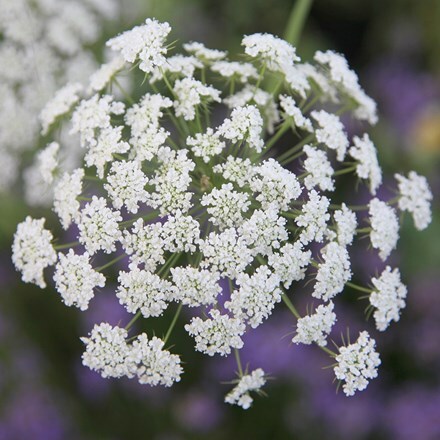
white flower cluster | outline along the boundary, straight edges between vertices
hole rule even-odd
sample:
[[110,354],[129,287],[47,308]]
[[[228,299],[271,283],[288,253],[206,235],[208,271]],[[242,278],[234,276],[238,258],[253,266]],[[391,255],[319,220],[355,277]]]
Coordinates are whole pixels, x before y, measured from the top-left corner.
[[225,356],[231,353],[231,348],[239,349],[243,347],[243,342],[241,338],[245,331],[245,324],[239,319],[235,318],[231,318],[227,315],[223,315],[217,310],[212,309],[209,314],[212,317],[204,320],[198,317],[192,319],[190,324],[185,325],[185,329],[190,335],[194,336],[196,344],[195,346],[196,350],[203,352],[210,356],[217,354]]
[[354,395],[356,391],[361,391],[367,387],[369,379],[377,378],[377,369],[381,362],[378,354],[375,350],[375,342],[366,331],[360,333],[356,342],[347,346],[343,346],[339,348],[339,353],[336,357],[337,364],[334,368],[335,375],[337,379],[345,381],[343,388],[344,393],[348,396]]
[[371,281],[375,288],[375,289],[371,294],[369,299],[372,306],[376,308],[374,315],[376,323],[377,330],[384,331],[393,319],[396,323],[400,318],[400,310],[405,307],[405,300],[407,293],[407,289],[405,285],[401,283],[399,270],[396,267],[393,271],[388,265],[378,279],[373,277]]
[[45,289],[46,285],[43,276],[43,269],[56,263],[57,257],[51,242],[53,238],[52,233],[44,228],[45,219],[32,219],[29,215],[25,221],[19,224],[14,237],[14,241],[12,249],[12,260],[16,268],[21,272],[23,281],[29,283],[34,283],[40,287]]
[[[40,132],[46,135],[50,127],[60,115],[67,113],[80,98],[80,94],[89,77],[97,67],[96,55],[89,47],[101,38],[105,22],[113,21],[118,17],[120,0],[103,0],[99,1],[79,0],[74,1],[66,0],[49,1],[43,0],[25,0],[15,1],[5,0],[0,3],[0,97],[2,104],[0,110],[0,154],[7,169],[0,177],[0,192],[7,192],[19,178],[20,165],[28,166],[26,156],[40,141]],[[48,198],[40,195],[31,189],[39,183],[39,175],[28,170],[25,174],[25,193],[27,202],[36,205],[46,202]],[[53,97],[50,105],[46,105],[47,101]],[[54,95],[63,84],[65,86]]]
[[319,346],[323,346],[327,345],[327,338],[336,320],[336,315],[333,311],[335,305],[330,301],[327,306],[321,305],[317,307],[314,314],[303,317],[298,320],[297,327],[297,332],[292,341],[297,344],[301,343],[306,344],[310,344],[314,342]]
[[[318,64],[302,64],[291,44],[268,34],[249,35],[242,40],[249,58],[245,64],[228,60],[226,52],[213,50],[195,42],[183,45],[189,55],[169,55],[165,39],[170,30],[169,24],[147,19],[146,23],[107,42],[111,48],[119,52],[119,59],[97,70],[90,80],[91,86],[81,91],[74,85],[58,93],[42,117],[45,132],[66,120],[60,115],[71,112],[70,132],[79,136],[75,150],[82,166],[66,170],[55,142],[40,153],[37,165],[41,178],[54,188],[53,207],[64,229],[77,236],[77,242],[66,245],[53,239],[52,233],[43,228],[44,220],[27,219],[18,226],[13,245],[13,261],[25,281],[44,287],[43,270],[56,263],[54,282],[64,302],[84,311],[100,286],[111,285],[106,268],[118,269],[116,294],[120,302],[133,317],[124,329],[103,323],[95,327],[86,343],[83,363],[106,377],[137,377],[141,383],[169,386],[181,378],[180,358],[163,349],[174,328],[184,320],[180,314],[182,307],[193,307],[191,322],[181,325],[194,340],[195,349],[210,356],[227,356],[234,350],[241,371],[239,356],[245,333],[265,323],[284,302],[297,320],[294,343],[317,344],[337,360],[336,377],[345,381],[344,391],[349,395],[366,387],[368,379],[375,377],[378,358],[366,332],[354,344],[340,348],[339,356],[325,346],[336,319],[337,302],[346,285],[369,293],[378,329],[383,331],[392,319],[397,321],[406,292],[396,271],[386,270],[379,279],[372,279],[375,291],[351,283],[352,272],[349,251],[358,233],[370,232],[371,244],[385,260],[397,244],[399,229],[393,205],[412,213],[420,230],[429,224],[431,194],[425,179],[411,172],[408,179],[398,174],[399,197],[387,202],[373,198],[367,205],[351,207],[333,197],[338,174],[352,173],[365,180],[373,197],[383,180],[374,146],[367,135],[349,140],[340,116],[322,109],[321,102],[332,101],[338,114],[351,106],[355,118],[372,120],[374,116],[353,72],[336,56],[317,54]],[[251,374],[240,373],[238,386],[225,398],[246,409],[253,402],[248,393],[264,385],[264,373],[259,368]],[[164,341],[141,334],[128,337],[135,320],[175,313]],[[137,91],[138,102],[115,97],[107,83],[139,67],[144,80]],[[302,283],[312,282],[314,287],[308,300],[318,303],[311,314],[301,317],[291,300],[289,288],[301,295]],[[370,211],[365,227],[359,227],[355,210]],[[279,81],[278,91],[265,90],[265,84],[275,76]],[[276,143],[288,135],[297,140]],[[347,152],[356,161],[345,163]],[[218,89],[210,86],[211,74]],[[226,97],[220,90],[234,90]],[[100,267],[93,267],[93,261],[102,261]],[[114,266],[120,259],[123,267]]]
[[385,261],[396,246],[399,236],[399,225],[397,216],[394,209],[378,199],[374,197],[369,204],[369,211],[371,227],[372,229],[370,235],[371,243],[374,248],[379,249],[379,255],[382,260]]
[[86,350],[83,354],[83,364],[93,370],[97,371],[105,378],[126,376],[130,378],[137,377],[139,383],[155,386],[159,384],[168,387],[179,381],[183,371],[180,365],[180,358],[166,350],[163,350],[164,342],[156,336],[149,340],[145,333],[140,334],[132,344],[128,344],[126,340],[128,334],[125,329],[118,327],[113,327],[106,323],[101,323],[93,328],[88,338],[80,338],[86,346]]
[[425,177],[419,175],[412,170],[407,178],[399,174],[394,175],[398,182],[399,198],[398,206],[401,211],[409,211],[413,217],[416,229],[421,230],[425,229],[431,222],[432,218],[431,207],[430,203],[433,197],[427,181]]
[[253,400],[249,393],[252,391],[260,391],[263,386],[265,385],[266,381],[264,377],[264,372],[260,367],[249,374],[242,376],[239,382],[225,397],[225,402],[231,404],[235,404],[245,409],[249,409],[253,401]]
[[59,258],[53,278],[58,292],[59,292],[64,302],[68,306],[75,305],[82,311],[88,309],[89,301],[94,297],[94,287],[104,287],[106,279],[104,275],[94,270],[91,265],[89,259],[89,255],[86,251],[83,255],[76,255],[71,248],[66,256],[60,252],[57,258]]

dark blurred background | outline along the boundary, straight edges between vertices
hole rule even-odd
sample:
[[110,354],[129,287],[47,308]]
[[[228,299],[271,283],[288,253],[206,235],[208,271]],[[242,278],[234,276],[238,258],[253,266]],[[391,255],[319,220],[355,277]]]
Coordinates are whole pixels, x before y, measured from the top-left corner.
[[[393,173],[414,170],[427,176],[434,194],[433,223],[423,232],[416,232],[408,218],[403,222],[398,248],[390,262],[399,266],[409,290],[408,302],[399,323],[393,323],[385,335],[376,332],[371,321],[366,322],[356,300],[342,304],[341,331],[349,323],[353,334],[362,327],[370,329],[377,340],[382,359],[379,376],[365,391],[349,399],[336,389],[328,357],[316,348],[291,345],[293,323],[289,315],[282,312],[247,336],[242,360],[252,368],[263,367],[274,379],[267,385],[268,398],[256,398],[252,409],[247,411],[224,404],[222,399],[231,386],[220,383],[232,379],[235,366],[233,359],[208,358],[193,353],[192,342],[184,333],[172,335],[176,350],[185,360],[183,380],[171,389],[154,389],[123,380],[107,380],[81,366],[82,345],[78,337],[88,333],[95,323],[104,320],[114,324],[127,319],[110,288],[97,294],[86,313],[64,307],[54,289],[41,290],[21,282],[10,261],[10,247],[16,224],[30,211],[19,200],[5,201],[0,218],[0,440],[104,439],[109,440],[142,439],[165,440],[196,439],[365,439],[434,440],[440,438],[440,224],[438,197],[440,189],[440,2],[436,0],[327,0],[314,2],[298,48],[302,59],[310,59],[316,49],[333,49],[346,55],[352,68],[359,74],[362,86],[379,104],[380,123],[370,131],[385,172],[384,193],[391,186]],[[202,41],[209,47],[229,50],[232,58],[238,51],[242,35],[257,32],[283,33],[293,2],[285,0],[225,0],[221,1],[179,0],[138,1],[124,17],[123,26],[111,30],[114,34],[151,16],[170,22],[177,45],[188,40]],[[353,251],[353,266],[358,279],[365,282],[374,271],[378,261],[363,245],[362,252]],[[32,215],[51,215],[46,212],[33,210]]]

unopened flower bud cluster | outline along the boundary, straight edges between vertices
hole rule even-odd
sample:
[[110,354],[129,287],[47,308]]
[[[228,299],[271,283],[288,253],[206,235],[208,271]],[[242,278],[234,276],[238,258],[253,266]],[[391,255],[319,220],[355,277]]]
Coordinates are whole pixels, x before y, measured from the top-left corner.
[[[40,156],[42,174],[54,187],[53,208],[64,230],[77,230],[77,244],[57,255],[51,232],[44,228],[44,220],[27,219],[17,228],[13,248],[13,261],[25,281],[45,287],[43,269],[55,265],[54,283],[65,303],[85,311],[101,287],[110,285],[107,269],[118,270],[115,293],[121,304],[135,317],[125,328],[98,323],[86,339],[83,363],[106,377],[136,377],[141,383],[170,385],[179,380],[182,372],[180,358],[165,349],[176,323],[193,338],[195,350],[213,356],[239,355],[245,333],[265,323],[279,307],[288,306],[296,323],[295,344],[318,344],[336,360],[335,373],[348,396],[364,388],[376,374],[380,362],[373,339],[363,331],[357,341],[332,352],[327,341],[337,318],[339,297],[353,276],[350,258],[350,245],[367,231],[373,250],[385,261],[396,247],[399,231],[396,210],[411,212],[418,230],[429,225],[431,193],[425,178],[414,173],[396,176],[398,196],[393,203],[376,197],[382,178],[375,147],[367,134],[349,139],[339,116],[324,105],[347,109],[355,119],[376,123],[376,106],[363,90],[342,56],[330,51],[316,54],[313,63],[302,63],[292,45],[270,34],[253,34],[242,39],[246,61],[230,61],[226,52],[206,48],[202,43],[184,44],[184,55],[170,55],[166,41],[171,27],[150,18],[143,24],[108,41],[108,45],[124,62],[108,65],[90,78],[101,86],[82,89],[69,85],[56,95],[40,115],[45,131],[58,121],[71,120],[71,132],[79,136],[78,150],[83,156],[83,167],[51,176],[62,156],[63,144],[50,144]],[[366,288],[378,330],[384,330],[392,320],[397,321],[406,295],[398,269],[389,267],[371,282],[371,288]],[[366,216],[364,220],[346,204],[332,203],[338,174],[353,172],[373,196],[364,209]],[[111,94],[111,87],[122,70],[138,68],[145,74],[140,101],[122,101]],[[250,374],[240,373],[237,386],[225,399],[246,409],[253,403],[249,393],[259,390],[266,382],[264,371],[257,369]],[[176,314],[164,339],[153,337],[155,330],[128,338],[134,320],[160,316],[169,308]],[[301,317],[289,298],[305,277],[311,278],[311,308]],[[289,130],[297,137],[281,151],[276,141]],[[191,320],[182,323],[181,308],[193,308]],[[262,89],[267,79],[276,77],[279,88]],[[97,268],[95,257],[109,262]],[[123,258],[123,268],[114,265]]]

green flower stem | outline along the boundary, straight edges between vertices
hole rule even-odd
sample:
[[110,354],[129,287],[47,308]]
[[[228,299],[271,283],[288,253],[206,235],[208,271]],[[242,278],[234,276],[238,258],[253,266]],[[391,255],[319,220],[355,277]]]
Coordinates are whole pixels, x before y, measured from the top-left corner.
[[283,293],[282,295],[282,299],[283,301],[292,313],[297,319],[300,319],[301,317],[300,315],[288,297],[286,293]]
[[293,147],[279,156],[277,159],[282,165],[283,161],[284,161],[289,159],[291,155],[296,153],[305,145],[314,139],[314,136],[315,135],[311,134],[307,136]]
[[198,132],[202,133],[205,130],[203,130],[201,121],[198,107],[196,106],[195,112],[196,114],[196,120]]
[[85,175],[84,178],[86,180],[101,182],[104,181],[98,177],[90,175]]
[[180,253],[176,253],[171,256],[159,270],[156,274],[162,277],[165,277],[168,273],[171,267],[176,263],[179,258],[181,254]]
[[282,137],[285,132],[289,130],[291,124],[291,120],[285,120],[279,127],[276,133],[267,141],[264,151],[266,152]]
[[125,330],[127,330],[127,332],[138,319],[141,315],[141,311],[139,310],[131,320],[125,327]]
[[372,230],[372,228],[368,227],[364,228],[362,228],[356,229],[356,233],[370,233]]
[[89,197],[79,196],[77,198],[78,201],[84,201],[88,202],[92,201],[92,198]]
[[338,354],[328,348],[324,346],[318,346],[319,348],[325,352],[330,355],[330,356],[335,358],[337,355]]
[[186,136],[184,130],[181,125],[178,119],[173,115],[171,111],[167,111],[167,114],[170,118],[174,125],[178,131],[182,139],[186,139]]
[[[366,205],[347,205],[347,209],[348,208],[353,211],[361,211],[368,210],[370,206]],[[330,203],[329,208],[335,210],[337,209],[338,210],[342,208],[342,205],[336,204],[331,204]]]
[[169,81],[164,70],[162,68],[161,71],[163,78],[164,81],[171,94],[175,99],[176,97],[174,90]]
[[235,90],[235,81],[233,77],[232,77],[229,84],[229,95],[233,95]]
[[357,165],[353,166],[351,166],[347,168],[336,171],[333,175],[336,176],[350,173],[356,170]]
[[401,196],[399,195],[391,199],[386,202],[388,205],[392,205],[396,204],[399,200]]
[[107,263],[95,269],[98,273],[99,272],[114,264],[119,261],[125,257],[126,257],[126,255],[125,253],[116,257]]
[[346,285],[353,288],[353,289],[370,294],[374,291],[368,288],[363,287],[356,284],[355,283],[347,282]]
[[[297,46],[306,20],[310,10],[313,0],[297,0],[294,6],[291,11],[286,27],[284,35],[284,39],[288,42],[293,46]],[[277,94],[282,85],[282,82],[274,86],[274,81],[272,81],[269,88],[270,90],[274,89],[273,94]]]
[[243,371],[240,357],[239,350],[235,348],[234,349],[234,353],[237,364],[238,372],[241,379],[243,376]]
[[304,150],[302,150],[293,155],[289,158],[283,161],[283,162],[280,164],[284,166],[287,165],[298,158],[304,154]]
[[300,108],[303,114],[305,113],[312,108],[314,104],[318,101],[321,96],[320,92],[319,94],[318,92],[310,101],[306,102],[304,106]]
[[266,63],[264,63],[259,73],[259,76],[256,85],[255,85],[253,94],[252,99],[255,95],[255,94],[259,87],[264,77],[264,75],[266,71]]
[[118,80],[114,77],[113,79],[113,83],[115,84],[122,94],[127,101],[132,105],[134,104],[134,100],[132,98],[121,85]]
[[182,309],[182,303],[180,303],[178,307],[171,323],[164,338],[164,345],[167,342],[178,319],[179,316]]
[[80,244],[79,241],[75,241],[75,242],[66,243],[66,244],[55,245],[53,246],[55,250],[60,250],[77,246]]
[[290,43],[294,46],[298,44],[303,28],[311,7],[314,0],[297,0],[293,8],[289,17],[284,35],[284,39]]
[[142,219],[146,221],[148,221],[159,217],[159,215],[157,211],[153,211],[155,212],[152,212],[143,216],[138,217],[119,223],[119,226],[127,226],[132,224],[141,218]]

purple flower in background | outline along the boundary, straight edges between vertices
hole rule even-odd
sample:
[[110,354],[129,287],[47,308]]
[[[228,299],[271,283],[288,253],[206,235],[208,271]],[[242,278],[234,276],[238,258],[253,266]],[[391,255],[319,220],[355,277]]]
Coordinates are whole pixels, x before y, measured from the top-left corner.
[[412,66],[387,56],[386,58],[377,63],[375,67],[371,69],[370,74],[373,94],[378,98],[380,107],[385,114],[390,118],[398,133],[404,136],[411,130],[417,116],[422,110],[438,101],[440,97],[440,86],[437,80],[427,73],[418,71]]
[[40,440],[65,440],[70,438],[69,431],[68,421],[60,410],[60,404],[58,396],[47,391],[32,387],[19,390],[12,398],[5,409],[0,421],[0,440],[21,440],[25,439]]
[[421,387],[412,387],[395,394],[393,399],[389,402],[387,410],[384,413],[384,418],[383,422],[390,434],[390,438],[395,438],[401,440],[435,440],[440,438],[440,425],[439,421],[440,407],[440,391],[438,388],[429,390]]
[[199,391],[194,391],[184,395],[182,399],[177,403],[176,410],[176,418],[180,421],[181,425],[191,432],[208,432],[215,428],[222,421],[224,409],[219,400],[214,398],[215,393],[203,393]]

